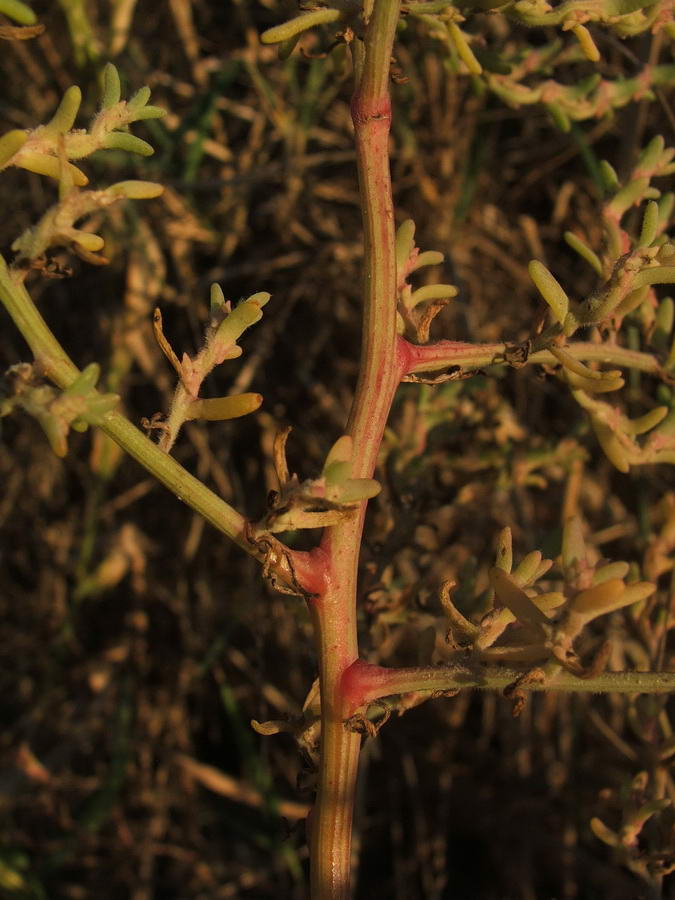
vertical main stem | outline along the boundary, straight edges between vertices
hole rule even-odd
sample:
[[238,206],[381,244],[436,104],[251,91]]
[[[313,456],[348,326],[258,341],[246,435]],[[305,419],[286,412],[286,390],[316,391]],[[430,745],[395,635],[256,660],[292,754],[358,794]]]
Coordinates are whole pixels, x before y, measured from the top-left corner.
[[[394,36],[400,10],[400,0],[376,0],[366,33],[360,76],[352,103],[364,229],[364,308],[360,374],[347,429],[354,441],[352,478],[371,477],[396,388],[402,374],[396,351],[396,271],[394,219],[388,153],[391,108],[389,94],[389,70]],[[322,745],[318,795],[312,815],[311,854],[312,900],[349,900],[350,890],[351,829],[360,743],[360,736],[344,728],[346,715],[341,683],[344,672],[358,658],[356,603],[358,561],[365,510],[365,502],[357,514],[326,530],[322,548],[326,561],[326,591],[311,603],[318,644],[322,705]]]

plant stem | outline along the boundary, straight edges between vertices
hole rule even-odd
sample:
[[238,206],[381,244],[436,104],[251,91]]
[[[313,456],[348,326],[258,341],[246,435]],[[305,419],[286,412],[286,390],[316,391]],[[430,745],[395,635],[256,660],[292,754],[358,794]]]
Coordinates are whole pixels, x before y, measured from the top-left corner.
[[[270,537],[268,542],[271,552],[265,556],[246,536],[246,520],[241,514],[191,474],[172,457],[164,452],[121,414],[114,411],[107,415],[99,427],[180,499],[248,553],[265,562],[271,575],[288,585],[304,584],[312,580],[313,564],[308,553],[287,550],[281,543]],[[81,374],[50,329],[25,288],[20,277],[14,277],[12,272],[0,255],[0,299],[29,346],[42,373],[64,390]]]
[[[393,40],[400,9],[400,0],[376,0],[367,28],[360,76],[352,102],[352,107],[364,228],[364,307],[360,373],[347,429],[354,441],[352,477],[360,478],[372,476],[393,397],[403,372],[396,349],[396,272],[394,219],[388,153],[391,112],[388,85]],[[326,592],[311,602],[318,644],[322,705],[322,745],[318,793],[312,816],[311,855],[311,883],[313,900],[347,900],[350,894],[351,826],[361,736],[345,730],[345,707],[342,692],[342,676],[357,658],[356,599],[358,560],[365,509],[365,502],[357,514],[326,530],[321,547],[326,556]]]
[[[441,369],[456,366],[465,371],[506,363],[504,355],[509,345],[502,343],[487,343],[483,344],[444,340],[425,345],[415,345],[401,338],[402,351],[406,357],[405,374],[437,371]],[[632,350],[605,342],[601,344],[586,342],[571,342],[564,349],[576,359],[582,361],[592,361],[622,366],[653,374],[658,374],[662,371],[658,361],[652,354]],[[529,355],[526,363],[557,366],[558,362],[549,350],[538,350]]]
[[[504,689],[521,677],[523,672],[502,667],[463,663],[437,667],[387,668],[373,665],[357,660],[344,675],[343,684],[349,715],[353,715],[358,708],[383,697],[406,693],[443,691],[472,688],[497,690]],[[675,672],[605,672],[589,678],[581,678],[562,669],[554,678],[541,682],[534,681],[523,686],[523,690],[586,693],[669,693],[675,691]]]

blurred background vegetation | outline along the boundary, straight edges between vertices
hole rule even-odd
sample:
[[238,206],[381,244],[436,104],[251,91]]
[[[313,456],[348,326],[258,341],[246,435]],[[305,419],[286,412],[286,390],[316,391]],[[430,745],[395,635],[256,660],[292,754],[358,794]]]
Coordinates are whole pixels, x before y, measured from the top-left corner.
[[[304,824],[313,773],[288,734],[261,738],[248,722],[297,716],[316,673],[308,616],[300,600],[271,593],[249,561],[98,434],[71,435],[69,456],[57,460],[36,423],[19,414],[3,420],[0,447],[0,699],[2,714],[0,793],[0,896],[30,900],[70,898],[306,898]],[[97,359],[134,423],[167,409],[175,377],[154,342],[150,315],[160,305],[167,335],[179,353],[197,349],[208,314],[208,286],[216,280],[232,301],[262,289],[273,293],[264,320],[244,337],[245,355],[210,376],[212,396],[250,389],[264,394],[262,411],[241,421],[186,427],[174,454],[242,513],[259,519],[274,481],[270,448],[276,430],[290,423],[289,462],[302,478],[315,475],[346,420],[358,367],[361,228],[349,110],[349,65],[342,47],[328,56],[329,35],[312,37],[285,63],[257,35],[298,10],[286,0],[34,0],[44,32],[29,41],[1,41],[0,132],[46,122],[69,84],[84,88],[83,116],[96,110],[102,64],[113,59],[129,93],[147,83],[167,116],[134,129],[157,149],[154,157],[135,161],[113,151],[98,153],[85,167],[94,187],[133,177],[160,181],[167,189],[159,200],[117,207],[95,224],[106,240],[107,266],[94,267],[64,252],[29,277],[28,287],[62,343],[81,367]],[[594,815],[616,830],[627,806],[659,778],[674,799],[673,772],[654,750],[668,701],[644,698],[536,696],[516,720],[504,698],[465,693],[419,706],[392,720],[365,749],[357,821],[357,898],[516,900],[673,897],[674,818],[667,811],[643,831],[636,852],[622,860],[592,834],[588,823]],[[401,386],[381,456],[384,491],[371,510],[362,557],[363,655],[384,664],[428,662],[430,641],[442,622],[437,588],[444,579],[456,579],[465,612],[484,594],[500,528],[513,527],[516,558],[535,547],[555,556],[565,516],[580,514],[597,555],[629,560],[661,585],[659,630],[623,612],[611,618],[616,667],[673,667],[671,555],[675,546],[675,486],[671,469],[645,467],[626,477],[613,469],[598,448],[583,413],[556,380],[527,367],[440,386]],[[543,307],[526,272],[529,258],[543,259],[583,298],[593,289],[593,275],[560,240],[569,227],[599,246],[597,162],[606,157],[623,173],[655,132],[674,140],[668,91],[561,134],[541,107],[511,108],[440,58],[437,43],[411,26],[402,37],[396,60],[392,165],[398,221],[415,218],[419,246],[447,254],[440,274],[461,289],[434,326],[436,336],[482,341],[527,339]],[[0,179],[1,252],[55,200],[56,188],[42,177],[11,169]],[[604,75],[629,78],[645,61],[670,55],[650,34],[623,42],[598,34]],[[28,352],[7,316],[0,312],[1,368],[28,359]],[[638,412],[657,389],[652,378],[633,374],[626,398]],[[594,66],[576,62],[570,82]]]

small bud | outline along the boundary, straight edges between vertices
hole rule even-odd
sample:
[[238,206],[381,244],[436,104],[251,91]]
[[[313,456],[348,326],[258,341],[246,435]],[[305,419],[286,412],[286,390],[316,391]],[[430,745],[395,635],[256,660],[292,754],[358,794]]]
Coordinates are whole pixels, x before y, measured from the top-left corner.
[[396,258],[397,278],[400,282],[402,275],[406,268],[409,259],[413,251],[415,245],[414,241],[415,229],[415,225],[413,219],[408,219],[403,222],[396,231],[396,243],[395,248]]
[[334,463],[340,463],[351,462],[353,451],[353,439],[348,435],[342,435],[332,446],[326,458],[325,467],[332,465]]
[[344,482],[351,477],[353,441],[351,437],[347,435],[342,435],[331,448],[326,458],[323,469],[322,474],[328,485],[338,485]]
[[228,312],[231,310],[226,310],[226,301],[221,287],[216,283],[212,283],[210,290],[210,313],[212,318],[216,317],[219,314]]
[[87,365],[63,393],[70,396],[84,396],[92,391],[95,387],[100,375],[100,364],[93,362]]

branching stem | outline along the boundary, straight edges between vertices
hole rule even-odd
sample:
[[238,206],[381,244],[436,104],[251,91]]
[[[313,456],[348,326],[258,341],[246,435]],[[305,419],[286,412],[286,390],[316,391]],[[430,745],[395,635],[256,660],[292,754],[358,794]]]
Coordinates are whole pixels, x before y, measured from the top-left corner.
[[[364,306],[360,373],[347,430],[354,440],[353,478],[371,477],[394,395],[403,373],[396,347],[396,272],[394,218],[388,152],[391,109],[389,94],[389,71],[394,35],[400,9],[400,0],[376,0],[366,33],[363,61],[352,104],[364,228]],[[345,729],[346,712],[341,688],[343,672],[357,659],[356,600],[358,560],[365,509],[364,503],[358,514],[326,530],[322,546],[328,560],[327,592],[312,603],[319,653],[322,702],[322,749],[318,795],[312,816],[311,851],[311,883],[313,900],[349,900],[350,888],[351,827],[360,743],[360,736]]]
[[[247,552],[265,563],[270,575],[290,587],[298,583],[306,587],[314,578],[314,566],[309,554],[288,550],[278,541],[270,537],[265,553],[248,539],[244,517],[148,438],[121,414],[114,411],[108,414],[100,428],[180,499]],[[81,373],[65,351],[43,318],[23,284],[22,273],[16,272],[16,278],[0,256],[0,299],[32,351],[39,371],[63,389],[68,388]]]

